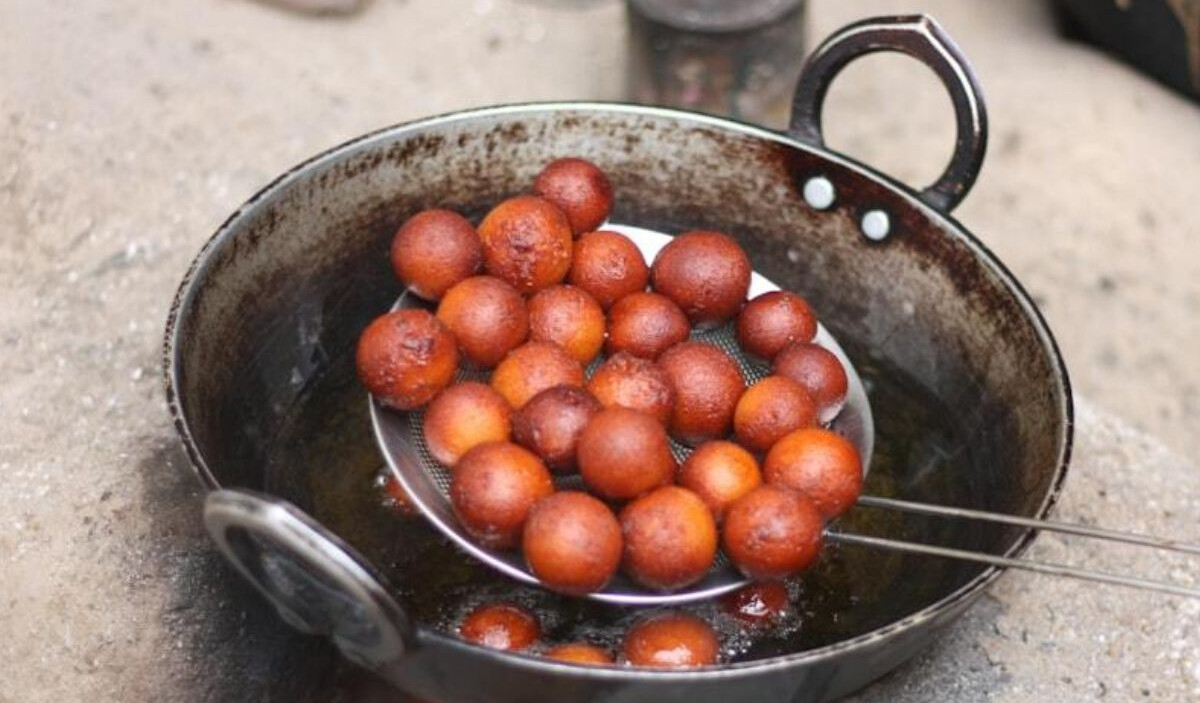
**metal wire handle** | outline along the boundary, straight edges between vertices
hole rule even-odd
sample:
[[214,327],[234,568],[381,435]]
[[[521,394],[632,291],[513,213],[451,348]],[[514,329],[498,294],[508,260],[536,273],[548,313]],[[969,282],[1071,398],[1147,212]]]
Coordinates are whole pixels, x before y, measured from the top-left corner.
[[[831,541],[874,548],[961,560],[1066,577],[1200,599],[1200,589],[1172,582],[1158,581],[1053,563],[997,555],[847,532],[828,531],[826,537]],[[1161,550],[1200,555],[1200,544],[1187,543],[1156,537],[1055,521],[1045,521],[998,513],[935,505],[871,496],[859,496],[858,506],[940,517],[972,520],[1018,526]]]

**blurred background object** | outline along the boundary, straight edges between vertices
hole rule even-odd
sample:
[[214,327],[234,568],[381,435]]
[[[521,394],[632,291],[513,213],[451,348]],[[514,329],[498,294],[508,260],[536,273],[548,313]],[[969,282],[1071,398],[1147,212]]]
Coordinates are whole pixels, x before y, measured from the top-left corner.
[[318,15],[349,14],[356,12],[369,4],[372,0],[257,0],[258,2],[304,13]]

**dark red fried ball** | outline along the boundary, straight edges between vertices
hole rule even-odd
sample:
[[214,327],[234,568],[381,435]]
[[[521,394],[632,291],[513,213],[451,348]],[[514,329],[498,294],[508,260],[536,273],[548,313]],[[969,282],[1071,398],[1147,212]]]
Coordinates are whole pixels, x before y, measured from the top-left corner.
[[484,383],[468,382],[451,386],[438,395],[428,407],[424,415],[423,434],[427,448],[434,459],[444,466],[453,467],[465,453],[476,446],[490,442],[500,442],[509,440],[511,428],[510,419],[511,409],[506,400]]
[[718,523],[722,522],[729,505],[762,483],[762,479],[758,463],[748,451],[735,443],[726,441],[712,441],[701,445],[686,459],[680,468],[678,479],[679,485],[692,491],[709,507]]
[[650,589],[672,590],[684,587],[702,579],[712,566],[718,546],[717,527],[712,514],[703,501],[689,490],[676,486],[663,486],[627,504],[619,516],[624,542],[624,569],[631,578]]
[[720,325],[736,315],[745,301],[751,278],[752,267],[746,253],[734,239],[722,233],[707,231],[692,231],[677,236],[659,252],[651,268],[652,288],[677,303],[694,325],[707,328]]
[[561,282],[569,269],[573,245],[572,231],[566,215],[549,201],[535,196],[519,196],[502,202],[487,214],[478,228],[483,250],[485,267],[488,272],[506,281],[523,294],[529,294]]
[[426,210],[411,217],[400,227],[393,239],[391,250],[391,261],[396,275],[413,293],[427,300],[436,301],[455,284],[477,273],[482,266],[482,248],[478,235],[470,222],[456,213],[446,210]]
[[385,314],[370,323],[359,338],[356,361],[359,378],[370,393],[383,404],[401,410],[413,410],[425,404],[452,381],[457,370],[458,355],[453,335],[428,311],[417,309],[403,309]]
[[753,579],[778,580],[802,572],[818,557],[823,537],[823,524],[820,513],[810,500],[803,495],[789,489],[763,484],[733,503],[727,512],[723,530],[723,545],[726,554],[745,575]]
[[763,470],[765,480],[769,483],[786,487],[803,493],[811,499],[825,519],[837,517],[853,506],[860,494],[863,480],[861,459],[855,446],[845,438],[831,431],[819,428],[807,428],[791,432],[778,441],[767,454]]
[[533,186],[534,193],[557,205],[567,216],[575,236],[594,231],[607,219],[613,207],[613,189],[605,174],[591,162],[578,158],[560,158],[547,165],[536,177]]
[[690,326],[687,318],[677,305],[665,296],[649,292],[635,292],[620,299],[610,309],[608,319],[609,337],[606,347],[608,353],[626,352],[636,356],[653,360],[669,348],[687,339],[690,333]]
[[739,343],[745,352],[770,361],[788,344],[812,340],[817,330],[817,319],[807,302],[801,297],[788,291],[772,291],[758,296],[748,302],[738,317],[737,331]]
[[629,238],[616,232],[600,231],[583,235],[575,242],[572,262],[567,281],[593,296],[603,309],[608,310],[617,300],[631,293],[644,291],[649,281],[649,269],[640,250]]
[[577,642],[557,646],[547,651],[545,657],[568,663],[584,665],[611,665],[615,663],[613,658],[608,651],[600,647],[584,642]]
[[784,348],[775,358],[773,366],[774,373],[791,379],[806,388],[818,406],[821,421],[829,422],[839,413],[845,402],[848,389],[848,378],[841,361],[830,351],[819,345],[811,343],[797,343]]
[[584,492],[558,492],[539,501],[530,512],[524,530],[522,543],[523,553],[531,571],[547,588],[564,593],[579,595],[602,590],[620,566],[623,546],[620,524],[607,505]]
[[754,451],[765,452],[787,433],[799,428],[816,425],[817,411],[815,403],[801,385],[781,376],[768,376],[747,389],[737,403],[734,416],[734,430],[739,441],[746,447]]
[[507,355],[495,369],[490,380],[491,385],[505,398],[514,409],[519,409],[534,396],[544,390],[560,385],[571,385],[582,386],[584,381],[584,370],[579,362],[556,344],[533,341],[515,349]]
[[721,598],[721,606],[728,613],[744,623],[752,625],[768,625],[779,621],[789,608],[789,595],[785,586],[777,581],[754,582]]
[[437,317],[455,336],[460,350],[467,361],[481,368],[492,368],[510,351],[524,342],[529,334],[528,314],[524,300],[514,288],[500,279],[490,276],[476,276],[461,281],[446,292],[437,309]]
[[604,312],[593,298],[581,289],[568,285],[555,285],[537,292],[528,302],[529,321],[532,340],[556,343],[585,366],[599,354],[604,342],[606,331],[606,322]]
[[540,636],[540,625],[534,615],[518,605],[500,602],[481,605],[468,614],[459,627],[459,634],[465,641],[503,651],[518,651],[527,649],[535,644]]
[[560,385],[543,390],[532,398],[518,411],[512,415],[513,440],[536,453],[553,471],[566,472],[574,470],[576,463],[576,449],[579,437],[591,417],[602,409],[602,405],[586,389],[571,385]]
[[621,352],[610,357],[597,369],[588,383],[587,388],[604,407],[619,406],[641,411],[653,416],[666,426],[671,417],[674,403],[674,392],[671,384],[665,373],[654,362]]
[[707,623],[691,615],[683,613],[667,613],[646,618],[636,623],[626,634],[623,649],[623,659],[632,666],[651,668],[684,669],[715,665],[718,661],[719,645],[715,630]]
[[725,352],[710,344],[689,341],[677,345],[669,349],[659,357],[657,364],[666,374],[675,392],[675,402],[669,428],[672,436],[686,444],[693,445],[728,435],[731,429],[736,405],[745,389],[744,381],[738,366]]
[[450,491],[452,507],[461,525],[479,544],[489,548],[507,549],[518,545],[528,515],[534,504],[552,493],[554,488],[549,471],[535,455],[520,446],[504,442],[479,445],[467,453],[454,468]]
[[593,493],[608,500],[628,500],[671,482],[676,467],[664,426],[653,417],[641,412],[619,407],[605,409],[593,416],[580,436],[577,447],[577,458],[580,475]]

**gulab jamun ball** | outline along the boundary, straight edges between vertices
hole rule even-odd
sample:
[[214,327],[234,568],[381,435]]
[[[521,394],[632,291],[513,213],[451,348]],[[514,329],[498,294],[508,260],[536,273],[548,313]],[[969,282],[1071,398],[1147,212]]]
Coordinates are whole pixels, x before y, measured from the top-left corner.
[[510,351],[526,341],[529,333],[529,320],[524,298],[510,285],[494,276],[475,276],[461,281],[446,292],[437,308],[437,317],[453,333],[465,360],[479,368],[492,368]]
[[719,643],[714,627],[696,617],[685,613],[666,613],[645,618],[634,624],[626,634],[622,653],[624,661],[633,666],[649,668],[684,669],[715,665],[719,660]]
[[667,376],[675,392],[675,403],[669,426],[670,434],[680,442],[693,446],[708,440],[726,436],[730,432],[737,403],[745,389],[744,379],[736,363],[718,347],[706,343],[689,341],[673,346],[660,356],[657,363]]
[[574,470],[576,463],[576,450],[579,437],[590,418],[604,407],[584,388],[571,385],[559,385],[541,391],[511,416],[513,440],[537,454],[553,471],[566,472]]
[[403,309],[384,314],[370,323],[360,336],[356,352],[357,375],[368,391],[383,404],[399,410],[413,410],[421,407],[452,382],[458,368],[458,354],[454,336],[429,312],[419,309]]
[[394,236],[390,252],[391,261],[397,278],[411,291],[425,300],[436,301],[455,284],[474,275],[481,269],[483,259],[481,242],[474,226],[462,216],[449,210],[434,209],[421,212],[406,220]]
[[518,545],[529,512],[537,502],[554,492],[551,476],[544,464],[532,453],[516,444],[498,442],[477,446],[462,457],[454,469],[450,489],[451,504],[462,527],[482,546],[497,549],[508,549]]
[[758,296],[748,302],[739,315],[737,325],[737,335],[740,346],[748,353],[769,361],[789,344],[799,342],[810,342],[817,332],[817,319],[808,303],[800,296],[787,291],[771,291]]
[[633,501],[621,511],[620,521],[624,544],[624,569],[631,578],[648,588],[667,591],[684,587],[702,579],[712,566],[718,547],[718,535],[715,521],[706,504],[690,490],[676,486],[663,486]]
[[821,422],[830,422],[836,417],[844,406],[848,390],[848,378],[842,363],[834,353],[815,343],[797,343],[784,348],[775,358],[773,365],[773,373],[792,379],[805,388],[817,404]]
[[725,553],[744,575],[752,579],[777,580],[802,572],[812,564],[819,554],[823,538],[823,521],[815,505],[800,492],[767,484],[758,487],[733,503],[727,512],[722,534]]
[[479,225],[478,231],[482,244],[485,268],[489,273],[506,281],[523,294],[530,294],[562,281],[570,267],[573,245],[573,236],[567,216],[555,205],[549,201],[535,196],[519,196],[504,201],[491,210]]
[[589,293],[606,311],[618,300],[632,293],[644,291],[649,281],[649,269],[641,252],[631,239],[619,233],[608,231],[599,231],[585,234],[575,242],[572,261],[567,278],[568,282]]
[[584,382],[584,368],[577,360],[556,344],[532,341],[513,350],[497,365],[490,379],[491,386],[505,398],[513,408],[519,410],[533,397],[542,391],[560,385],[582,386]]
[[668,377],[654,362],[622,352],[612,356],[599,366],[587,384],[587,388],[604,407],[623,407],[641,411],[654,417],[666,426],[671,419],[674,403],[674,391]]
[[749,584],[721,598],[722,609],[744,624],[760,626],[769,625],[780,620],[788,610],[790,598],[786,587],[778,581],[763,581]]
[[722,522],[729,505],[762,483],[762,478],[758,463],[750,452],[735,443],[727,441],[712,441],[701,445],[684,461],[679,470],[678,481],[679,485],[695,493],[709,508],[718,524]]
[[556,343],[585,366],[599,354],[605,340],[606,324],[604,312],[593,298],[581,289],[568,285],[555,285],[537,292],[528,302],[530,336],[532,340]]
[[509,440],[511,429],[510,417],[511,409],[506,400],[490,387],[482,383],[468,382],[451,386],[438,395],[424,412],[423,433],[426,445],[433,458],[444,466],[453,467],[465,453],[476,446],[490,442],[500,442]]
[[609,337],[606,347],[609,354],[624,352],[640,357],[653,360],[668,349],[688,339],[690,328],[688,320],[679,306],[663,295],[651,292],[636,292],[619,299],[609,311],[608,322]]
[[606,500],[628,500],[671,482],[676,468],[676,464],[664,426],[653,417],[642,412],[620,407],[603,409],[591,419],[580,435],[577,447],[577,461],[580,474],[584,482],[593,493]]
[[680,307],[694,325],[705,328],[718,326],[738,314],[745,301],[751,279],[752,268],[746,253],[734,239],[722,233],[707,231],[692,231],[677,236],[658,253],[651,268],[651,280],[654,290],[668,297]]
[[739,442],[753,451],[765,452],[786,434],[796,429],[815,425],[817,418],[816,405],[805,389],[790,379],[780,376],[768,376],[747,389],[737,403],[734,416],[734,430]]
[[623,544],[620,525],[609,507],[599,500],[583,492],[568,491],[555,493],[539,501],[530,512],[524,528],[522,543],[524,557],[531,571],[546,587],[563,593],[579,595],[602,590],[620,566]]
[[546,651],[545,656],[561,662],[584,665],[611,665],[615,663],[613,658],[609,652],[603,648],[584,642],[576,642],[557,646]]
[[613,207],[613,189],[605,173],[591,162],[580,158],[559,158],[546,165],[534,180],[533,192],[558,206],[567,216],[573,233],[577,235],[593,231],[607,219]]
[[816,506],[824,518],[830,520],[842,514],[854,505],[861,491],[863,479],[861,459],[857,450],[851,442],[835,432],[819,428],[807,428],[791,432],[778,441],[767,454],[763,467],[764,478],[769,483],[789,488],[804,493]]
[[541,633],[537,618],[527,610],[515,604],[502,602],[481,605],[469,613],[463,620],[459,627],[459,635],[466,641],[494,649],[506,651],[519,651],[527,649],[537,643]]

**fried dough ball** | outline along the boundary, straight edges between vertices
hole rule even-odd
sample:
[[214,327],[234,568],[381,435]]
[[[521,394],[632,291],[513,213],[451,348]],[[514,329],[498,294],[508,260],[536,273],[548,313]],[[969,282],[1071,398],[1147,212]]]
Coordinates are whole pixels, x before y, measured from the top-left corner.
[[471,223],[457,213],[436,209],[423,211],[411,217],[399,228],[392,241],[390,256],[396,277],[418,296],[430,301],[439,300],[446,291],[459,282],[476,274],[482,267],[483,255],[479,237]]
[[475,382],[467,382],[451,386],[438,395],[428,407],[424,415],[423,432],[426,445],[433,458],[444,466],[453,467],[465,453],[476,446],[490,442],[500,442],[509,440],[511,429],[510,418],[511,408],[505,399],[489,386]]
[[467,361],[481,368],[492,368],[510,351],[524,342],[529,335],[529,321],[525,301],[512,286],[493,276],[475,276],[457,283],[445,293],[437,309],[437,317],[455,336],[460,350]]
[[818,556],[823,538],[823,524],[820,513],[810,500],[800,493],[773,485],[762,485],[736,501],[729,508],[723,528],[723,544],[725,552],[742,573],[753,579],[778,580],[799,573],[809,567]]
[[652,287],[678,304],[693,324],[703,328],[718,326],[736,315],[744,303],[750,284],[752,268],[746,253],[734,239],[722,233],[707,231],[692,231],[677,236],[659,252],[651,268]]
[[595,164],[580,158],[560,158],[549,163],[536,177],[533,186],[534,193],[552,202],[566,214],[574,234],[579,235],[595,230],[608,218],[613,206],[613,189],[606,175]]
[[621,234],[609,231],[599,231],[585,234],[575,242],[572,263],[567,278],[568,282],[589,293],[606,311],[620,298],[632,293],[644,291],[649,281],[649,269],[641,252],[633,241]]
[[519,196],[504,201],[491,210],[484,218],[478,229],[483,249],[485,269],[491,274],[504,280],[523,294],[530,294],[562,281],[570,266],[573,244],[572,230],[566,215],[550,201],[534,196]]
[[689,490],[676,486],[663,486],[629,503],[619,515],[624,542],[624,568],[631,578],[648,588],[665,591],[684,587],[702,579],[712,566],[718,546],[717,528],[712,514],[703,501]]
[[458,356],[454,337],[431,313],[418,309],[403,309],[384,314],[370,323],[360,336],[356,352],[356,362],[359,378],[368,391],[383,404],[401,410],[413,410],[425,404],[452,381],[457,370]]
[[619,299],[609,311],[608,321],[609,337],[606,348],[610,355],[623,351],[644,358],[653,360],[669,348],[687,339],[690,333],[690,326],[687,318],[677,305],[665,296],[650,292],[636,292]]
[[583,366],[558,345],[546,342],[531,341],[511,351],[495,369],[490,380],[491,386],[501,394],[513,408],[519,410],[534,396],[544,390],[560,385],[582,386],[584,381]]
[[593,493],[607,500],[628,500],[671,482],[676,466],[665,430],[655,418],[642,412],[620,407],[606,408],[593,416],[579,437],[577,448],[577,458],[580,475]]
[[844,367],[836,355],[819,345],[811,343],[797,343],[784,348],[774,359],[773,372],[797,382],[807,390],[817,404],[821,422],[830,422],[838,415],[845,403],[848,390],[848,378]]
[[748,302],[738,316],[737,333],[740,346],[748,353],[770,361],[787,345],[796,342],[809,342],[815,336],[817,329],[817,319],[808,303],[800,296],[787,291],[771,291],[758,296]]
[[459,634],[466,641],[494,649],[505,651],[518,651],[527,649],[535,644],[540,636],[540,626],[535,616],[525,609],[515,604],[500,602],[481,605],[468,614],[459,627]]
[[608,358],[595,372],[586,387],[604,407],[619,406],[641,411],[653,416],[666,426],[671,418],[674,402],[674,391],[668,377],[654,362],[621,352]]
[[540,500],[554,492],[550,472],[534,454],[513,443],[497,442],[478,446],[466,453],[454,468],[450,490],[451,504],[461,525],[478,543],[488,548],[507,549],[518,545],[529,511]]
[[789,595],[785,586],[777,580],[751,583],[721,598],[722,609],[743,623],[754,625],[768,625],[778,621],[789,608]]
[[832,431],[819,428],[807,428],[790,432],[772,446],[764,462],[764,478],[769,483],[786,487],[804,493],[816,506],[824,518],[828,520],[840,515],[853,506],[860,494],[863,480],[861,459],[855,446],[848,440]]
[[613,657],[603,648],[584,642],[577,642],[557,646],[549,650],[544,654],[548,658],[563,662],[584,665],[611,665],[615,663]]
[[606,322],[604,312],[596,301],[580,288],[568,285],[555,285],[537,292],[528,302],[528,308],[531,339],[558,344],[582,364],[587,365],[597,356],[603,345],[606,332]]
[[599,500],[583,492],[559,492],[542,499],[532,508],[525,525],[522,543],[524,556],[532,573],[548,588],[564,593],[579,595],[602,590],[620,566],[622,554],[621,527],[609,507]]
[[780,376],[768,376],[747,389],[737,403],[734,416],[734,431],[739,441],[746,447],[754,451],[766,451],[787,433],[799,428],[815,425],[817,417],[816,405],[803,387],[787,378]]
[[571,385],[561,385],[542,390],[512,415],[513,439],[539,456],[553,471],[566,472],[574,470],[576,463],[576,450],[579,437],[590,418],[604,407],[585,389]]
[[733,442],[723,441],[711,441],[699,446],[681,465],[678,478],[679,485],[692,491],[708,506],[718,524],[722,522],[728,506],[741,497],[761,484],[762,479],[758,463],[748,451]]
[[669,427],[671,435],[681,442],[693,446],[708,440],[726,436],[731,429],[736,405],[745,389],[745,384],[737,364],[722,350],[710,344],[687,341],[670,348],[659,357],[657,364],[666,374],[675,392],[675,403]]
[[623,659],[633,666],[651,668],[684,669],[715,665],[718,661],[719,645],[715,630],[707,623],[689,614],[672,612],[649,617],[638,622],[627,632],[623,647]]

